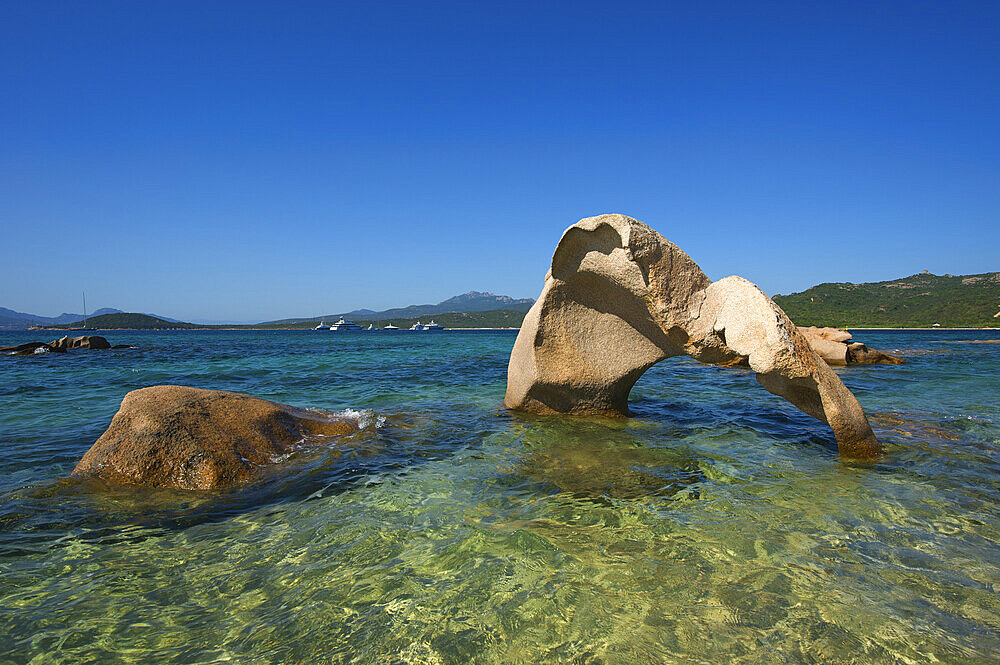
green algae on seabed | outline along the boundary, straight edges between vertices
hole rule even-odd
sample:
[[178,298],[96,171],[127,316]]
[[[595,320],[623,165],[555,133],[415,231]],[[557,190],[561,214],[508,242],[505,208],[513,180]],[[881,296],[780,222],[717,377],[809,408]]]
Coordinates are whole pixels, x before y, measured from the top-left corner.
[[[17,381],[47,381],[64,396],[95,388],[91,407],[45,417],[29,398],[17,398],[1,417],[7,455],[0,518],[0,652],[9,662],[532,663],[983,663],[1000,658],[999,412],[983,393],[998,388],[1000,360],[986,355],[955,367],[941,355],[917,355],[909,365],[840,373],[870,411],[890,454],[874,466],[841,463],[825,429],[762,391],[749,374],[674,362],[655,367],[632,395],[637,418],[622,421],[519,416],[499,408],[511,336],[467,334],[406,341],[331,340],[292,333],[232,337],[175,333],[133,364],[141,373],[202,383],[213,376],[175,347],[197,338],[215,364],[217,386],[322,409],[371,408],[388,418],[338,455],[312,455],[252,494],[193,499],[178,495],[155,510],[146,497],[49,485],[59,473],[33,470],[31,463],[54,456],[64,468],[100,433],[128,385],[115,363],[54,368],[52,377],[20,374]],[[911,345],[936,343],[929,333],[906,338]]]

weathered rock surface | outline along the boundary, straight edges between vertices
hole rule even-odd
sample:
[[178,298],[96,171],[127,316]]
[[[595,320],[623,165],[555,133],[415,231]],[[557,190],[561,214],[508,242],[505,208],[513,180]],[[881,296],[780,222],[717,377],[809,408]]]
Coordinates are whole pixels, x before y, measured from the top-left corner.
[[806,337],[811,347],[829,366],[844,366],[848,364],[847,345],[841,342],[836,342],[820,338],[812,338]]
[[557,247],[540,296],[525,317],[510,357],[505,402],[508,407],[543,413],[628,415],[627,396],[638,378],[654,364],[666,358],[685,354],[703,362],[720,365],[747,364],[765,389],[783,397],[808,414],[832,426],[842,454],[855,457],[873,457],[882,451],[858,402],[777,305],[752,283],[735,275],[713,283],[688,255],[640,221],[620,215],[604,215],[582,220],[565,231]]
[[863,343],[856,342],[847,345],[847,352],[848,364],[888,364],[897,365],[904,364],[906,360],[879,350],[869,348]]
[[65,336],[47,343],[39,342],[31,342],[14,346],[0,347],[0,353],[5,352],[12,355],[33,355],[37,353],[50,352],[64,353],[70,349],[89,349],[100,350],[114,348],[127,348],[127,344],[114,347],[102,336],[81,336],[72,338]]
[[815,338],[826,340],[833,342],[846,342],[852,339],[852,334],[846,330],[830,327],[802,326],[798,326],[799,330],[811,341]]
[[99,350],[112,348],[110,344],[104,337],[98,336],[85,336],[73,337],[65,336],[57,340],[50,342],[49,346],[54,349],[62,348],[63,349],[72,349],[83,348]]
[[851,339],[852,335],[846,331],[830,327],[819,328],[810,326],[808,327],[798,327],[799,331],[804,335],[813,350],[828,364],[832,366],[844,366],[848,363],[846,341]]
[[139,389],[126,394],[108,429],[81,459],[72,473],[77,476],[94,476],[119,484],[157,488],[210,489],[232,488],[251,482],[266,468],[303,443],[304,437],[343,435],[357,430],[357,423],[351,420],[332,417],[238,393],[166,385]]
[[811,326],[807,327],[799,327],[799,331],[806,337],[814,351],[830,365],[865,364],[905,364],[903,359],[875,349],[871,349],[862,343],[856,342],[850,342],[852,335],[847,331],[835,328],[819,328]]

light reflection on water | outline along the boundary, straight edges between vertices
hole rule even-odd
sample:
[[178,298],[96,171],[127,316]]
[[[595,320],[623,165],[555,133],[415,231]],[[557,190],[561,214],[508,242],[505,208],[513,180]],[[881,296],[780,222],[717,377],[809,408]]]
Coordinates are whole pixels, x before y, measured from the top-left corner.
[[[841,375],[866,407],[890,454],[875,465],[839,461],[829,430],[760,389],[748,373],[704,367],[679,358],[654,367],[633,391],[634,419],[549,418],[507,413],[501,404],[510,333],[331,337],[305,333],[203,333],[115,334],[112,343],[135,342],[140,351],[52,358],[1,358],[0,472],[0,662],[123,662],[594,663],[980,663],[1000,659],[1000,482],[1000,346],[950,344],[957,333],[868,333],[863,339],[878,348],[944,352],[910,354],[907,366],[844,369]],[[370,408],[387,418],[383,428],[369,428],[333,449],[306,452],[260,485],[238,493],[122,492],[78,482],[58,482],[105,427],[126,390],[167,382],[237,390],[293,404],[327,409]],[[7,334],[0,344],[23,341]]]

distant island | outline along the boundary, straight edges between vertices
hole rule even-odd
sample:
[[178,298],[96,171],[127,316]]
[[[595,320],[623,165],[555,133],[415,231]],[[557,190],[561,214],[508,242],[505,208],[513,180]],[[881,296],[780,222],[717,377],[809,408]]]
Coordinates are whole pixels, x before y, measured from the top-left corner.
[[[797,325],[849,328],[934,327],[1000,327],[1000,273],[938,276],[926,272],[895,280],[873,283],[823,283],[799,293],[776,295],[772,298]],[[425,323],[430,316],[446,328],[518,328],[534,300],[471,291],[435,304],[416,305],[380,311],[364,310],[240,325],[205,325],[188,323],[162,316],[103,309],[84,321],[82,315],[65,314],[52,318],[18,313],[0,307],[0,329],[41,328],[59,330],[83,329],[311,329],[321,322],[332,323],[342,316],[364,326],[408,328],[420,319]]]
[[33,329],[70,330],[80,330],[84,329],[95,330],[128,329],[194,329],[206,327],[201,325],[164,319],[147,314],[122,312],[116,313],[102,314],[71,323],[45,326],[44,325],[34,326]]

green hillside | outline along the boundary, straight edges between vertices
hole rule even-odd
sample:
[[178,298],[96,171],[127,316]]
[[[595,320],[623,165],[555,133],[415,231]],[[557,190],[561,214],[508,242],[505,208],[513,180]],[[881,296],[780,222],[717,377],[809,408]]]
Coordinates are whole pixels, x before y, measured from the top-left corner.
[[974,275],[937,275],[923,273],[895,280],[875,283],[824,283],[801,292],[788,295],[776,295],[773,299],[797,325],[848,327],[929,327],[936,323],[943,327],[1000,327],[1000,318],[995,316],[1000,312],[1000,273],[986,273]]
[[67,324],[47,326],[45,328],[58,329],[80,329],[86,327],[86,329],[190,329],[202,327],[195,324],[179,322],[172,322],[144,314],[134,313],[115,313],[89,317],[84,327],[84,321]]

